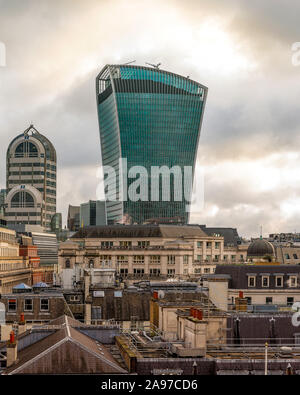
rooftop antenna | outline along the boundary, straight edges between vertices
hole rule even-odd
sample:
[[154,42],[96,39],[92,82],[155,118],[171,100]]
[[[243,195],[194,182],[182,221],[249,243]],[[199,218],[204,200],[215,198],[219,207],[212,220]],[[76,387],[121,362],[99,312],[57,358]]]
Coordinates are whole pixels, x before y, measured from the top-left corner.
[[162,63],[155,64],[157,65],[150,63],[147,62],[145,63],[157,69],[159,69],[159,67],[161,64]]
[[135,60],[122,64],[125,65],[126,65],[136,62],[136,60]]

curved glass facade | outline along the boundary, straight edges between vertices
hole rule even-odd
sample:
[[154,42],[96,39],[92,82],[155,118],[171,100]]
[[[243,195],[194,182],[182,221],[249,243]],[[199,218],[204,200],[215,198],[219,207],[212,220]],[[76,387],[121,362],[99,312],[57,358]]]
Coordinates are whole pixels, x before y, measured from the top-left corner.
[[[178,202],[174,195],[174,180],[171,175],[170,193],[170,201],[163,200],[161,179],[157,192],[159,196],[158,201],[151,201],[151,195],[155,192],[151,188],[151,166],[166,166],[170,169],[174,166],[179,166],[183,175],[185,165],[194,168],[197,151],[201,125],[207,92],[207,88],[196,82],[181,76],[161,70],[144,67],[123,65],[107,65],[98,76],[96,86],[102,158],[103,165],[109,165],[115,168],[118,183],[120,174],[124,174],[124,169],[119,168],[119,158],[127,158],[127,170],[135,166],[143,166],[148,171],[148,193],[149,201],[133,201],[129,200],[122,202],[110,201],[111,196],[106,195],[107,203],[107,219],[109,223],[121,220],[124,215],[128,214],[134,223],[142,223],[152,219],[176,219],[180,222],[187,223],[190,215],[186,210],[186,205],[189,201],[184,200],[183,185],[182,181],[182,199]],[[129,179],[126,173],[128,187],[135,179]],[[192,179],[188,188],[192,189]]]

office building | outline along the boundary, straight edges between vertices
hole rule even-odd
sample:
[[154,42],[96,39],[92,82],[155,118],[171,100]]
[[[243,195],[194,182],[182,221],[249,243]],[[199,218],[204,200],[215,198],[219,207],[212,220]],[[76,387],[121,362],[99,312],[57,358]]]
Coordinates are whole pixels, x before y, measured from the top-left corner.
[[5,211],[5,205],[6,193],[6,189],[1,189],[0,192],[0,219],[4,219]]
[[[131,223],[142,224],[149,220],[162,218],[166,224],[166,219],[176,218],[177,222],[188,223],[189,215],[186,205],[190,202],[193,176],[203,115],[207,93],[207,88],[191,79],[169,72],[153,68],[129,65],[106,65],[97,76],[96,89],[102,160],[103,166],[109,166],[114,169],[114,175],[108,176],[105,190],[107,218],[108,224],[121,223],[129,216]],[[133,185],[133,180],[139,176],[132,177],[133,166],[142,166],[146,173],[141,174],[137,194],[143,192],[142,198],[132,199],[127,193]],[[151,174],[154,166],[158,168],[165,166],[170,172],[167,181],[169,188],[163,184],[161,173]],[[175,169],[181,177],[181,186],[175,173]],[[187,174],[187,167],[191,173],[189,178]],[[118,197],[124,200],[117,201]],[[184,194],[184,183],[186,187]]]
[[69,231],[74,232],[78,231],[80,227],[80,206],[75,206],[69,205],[68,209],[67,226],[69,230]]
[[73,270],[88,268],[99,269],[108,262],[122,279],[151,278],[165,279],[175,277],[187,278],[192,277],[198,278],[204,274],[213,273],[217,264],[227,262],[238,262],[238,257],[241,253],[243,257],[242,261],[245,262],[247,251],[241,251],[234,247],[224,250],[224,238],[220,236],[209,236],[197,225],[111,225],[107,226],[89,227],[82,228],[67,241],[59,245],[59,271],[72,269],[70,274],[74,276]]
[[56,212],[56,152],[54,147],[50,141],[44,136],[38,132],[35,126],[31,125],[25,131],[12,140],[7,151],[7,194],[5,204],[5,215],[8,226],[21,224],[40,225],[49,231],[51,228],[51,221]]
[[105,201],[92,201],[90,200],[89,202],[81,204],[80,207],[80,222],[81,226],[97,226],[106,225],[106,224]]

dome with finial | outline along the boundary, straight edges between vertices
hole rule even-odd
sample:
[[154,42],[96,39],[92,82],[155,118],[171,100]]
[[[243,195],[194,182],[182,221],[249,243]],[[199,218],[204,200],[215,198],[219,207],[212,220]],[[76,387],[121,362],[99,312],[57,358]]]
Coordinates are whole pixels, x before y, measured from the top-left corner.
[[260,239],[253,240],[250,244],[247,251],[247,257],[250,258],[262,258],[266,256],[274,256],[274,250],[272,244],[266,240],[259,238]]

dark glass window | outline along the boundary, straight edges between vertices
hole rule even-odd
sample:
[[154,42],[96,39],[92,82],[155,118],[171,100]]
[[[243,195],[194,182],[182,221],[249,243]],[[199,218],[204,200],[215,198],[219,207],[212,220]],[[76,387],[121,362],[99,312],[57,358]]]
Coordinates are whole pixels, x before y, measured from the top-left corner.
[[32,311],[33,309],[33,300],[31,299],[25,299],[24,302],[24,310],[27,311]]
[[40,304],[40,310],[43,311],[48,311],[49,309],[49,299],[41,299]]
[[8,311],[13,312],[15,312],[17,308],[17,303],[16,299],[9,299],[8,302]]

